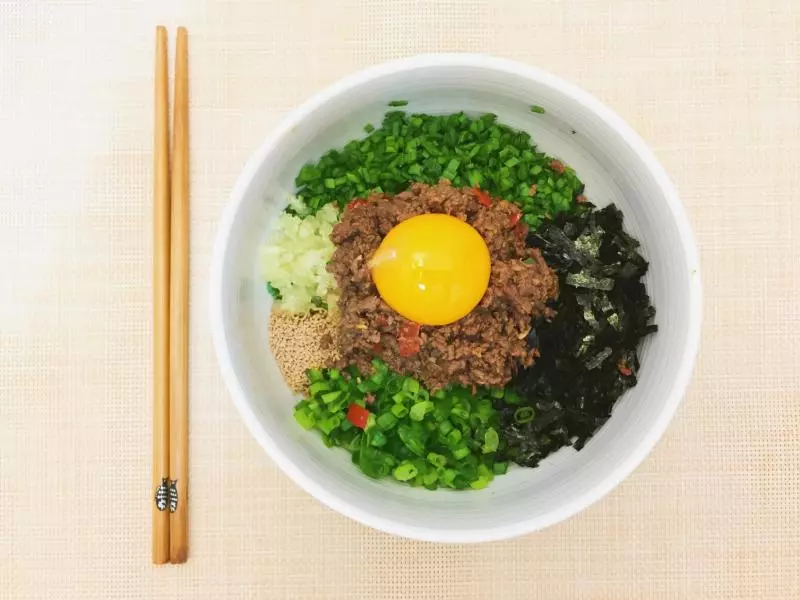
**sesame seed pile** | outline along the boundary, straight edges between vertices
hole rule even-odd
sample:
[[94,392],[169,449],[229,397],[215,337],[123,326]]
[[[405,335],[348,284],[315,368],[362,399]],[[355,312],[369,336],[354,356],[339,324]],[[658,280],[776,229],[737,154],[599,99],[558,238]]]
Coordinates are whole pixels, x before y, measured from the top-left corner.
[[339,357],[338,346],[335,342],[337,331],[335,318],[328,312],[295,313],[273,310],[270,316],[270,346],[278,366],[288,386],[296,393],[305,393],[307,384],[306,370],[313,367],[331,367]]

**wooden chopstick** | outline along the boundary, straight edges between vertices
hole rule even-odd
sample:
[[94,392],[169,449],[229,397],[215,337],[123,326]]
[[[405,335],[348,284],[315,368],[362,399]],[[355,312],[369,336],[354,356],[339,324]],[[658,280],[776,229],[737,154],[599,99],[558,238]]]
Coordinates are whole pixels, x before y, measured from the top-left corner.
[[153,444],[153,491],[154,503],[152,509],[153,532],[152,541],[152,559],[155,564],[164,564],[170,560],[170,531],[169,512],[156,496],[163,496],[169,476],[170,461],[169,392],[170,230],[170,197],[169,154],[167,34],[165,27],[158,27],[156,31],[154,169],[153,256],[153,317],[154,321],[153,372],[154,381]]
[[177,34],[175,69],[173,139],[170,293],[170,473],[177,486],[177,505],[170,515],[170,562],[183,563],[187,558],[188,472],[188,354],[189,296],[189,165],[188,124],[188,42],[186,29],[181,27]]

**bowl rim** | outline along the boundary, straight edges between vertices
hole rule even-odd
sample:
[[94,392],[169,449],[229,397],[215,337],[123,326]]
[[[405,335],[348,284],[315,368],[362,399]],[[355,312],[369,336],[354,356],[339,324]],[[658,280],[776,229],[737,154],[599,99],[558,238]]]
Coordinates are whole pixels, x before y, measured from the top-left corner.
[[[237,180],[222,216],[213,251],[210,274],[209,301],[212,338],[222,373],[235,405],[251,433],[267,453],[294,482],[326,506],[367,526],[389,533],[417,540],[452,543],[488,542],[512,538],[546,528],[569,518],[601,499],[620,483],[640,465],[662,436],[683,399],[692,375],[700,340],[702,305],[702,295],[699,257],[688,218],[675,188],[665,170],[642,138],[617,114],[583,89],[537,67],[487,55],[442,53],[419,55],[378,64],[346,76],[315,94],[288,114],[251,157]],[[409,525],[356,507],[332,493],[305,474],[262,428],[236,374],[223,325],[224,319],[222,286],[225,257],[235,217],[260,166],[277,143],[311,113],[339,94],[379,77],[432,66],[441,67],[478,67],[531,79],[577,101],[612,128],[631,147],[654,178],[663,195],[676,226],[691,273],[687,338],[678,373],[664,407],[641,442],[595,486],[546,514],[508,525],[448,530]]]

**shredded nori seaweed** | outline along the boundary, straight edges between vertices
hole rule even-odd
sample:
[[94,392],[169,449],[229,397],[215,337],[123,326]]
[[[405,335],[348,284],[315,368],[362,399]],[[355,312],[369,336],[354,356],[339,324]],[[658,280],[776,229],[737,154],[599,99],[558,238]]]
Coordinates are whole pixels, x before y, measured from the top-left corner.
[[[591,436],[608,420],[615,402],[627,389],[636,385],[639,364],[637,351],[640,341],[658,328],[652,323],[655,313],[643,283],[648,264],[638,251],[639,242],[623,230],[623,214],[613,205],[597,211],[587,202],[577,212],[561,214],[541,225],[527,240],[531,246],[540,248],[547,262],[559,274],[560,296],[552,306],[556,313],[552,320],[536,319],[528,339],[530,345],[539,349],[541,356],[531,368],[521,370],[510,384],[520,396],[520,402],[495,401],[501,416],[501,435],[508,443],[507,457],[521,465],[532,467],[561,447],[571,445],[580,450]],[[533,409],[533,419],[518,419],[520,408]]]

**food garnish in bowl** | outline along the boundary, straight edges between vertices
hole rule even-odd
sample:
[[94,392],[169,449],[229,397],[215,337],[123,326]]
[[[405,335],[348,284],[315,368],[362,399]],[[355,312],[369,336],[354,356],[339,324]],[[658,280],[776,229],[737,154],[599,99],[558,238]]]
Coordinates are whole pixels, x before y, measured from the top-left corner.
[[623,229],[622,213],[612,205],[599,211],[588,201],[578,175],[565,162],[540,152],[527,134],[498,123],[495,116],[409,114],[396,110],[388,112],[380,128],[366,126],[367,135],[328,152],[299,171],[296,192],[262,249],[263,272],[274,303],[271,325],[273,353],[290,387],[303,396],[295,408],[295,420],[305,429],[318,431],[327,446],[344,448],[365,475],[433,489],[481,489],[513,463],[530,468],[564,445],[579,449],[606,422],[617,399],[637,381],[639,343],[655,330],[654,312],[642,280],[649,266],[638,252],[638,242]]

